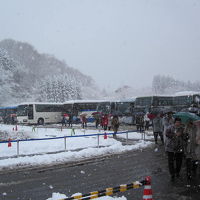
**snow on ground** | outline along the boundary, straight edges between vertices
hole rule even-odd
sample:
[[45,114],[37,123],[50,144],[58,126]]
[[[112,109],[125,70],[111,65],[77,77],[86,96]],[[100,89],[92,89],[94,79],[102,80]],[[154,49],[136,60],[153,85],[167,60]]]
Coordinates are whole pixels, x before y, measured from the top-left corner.
[[[128,139],[132,139],[139,140],[143,138],[144,136],[142,133],[138,132],[130,132],[129,134],[128,132]],[[149,131],[146,131],[145,134],[145,139],[149,140],[147,139],[153,139],[154,137],[153,138],[153,133]],[[118,134],[117,136],[121,138],[124,138],[124,140],[127,136],[126,134]]]
[[[66,139],[66,151],[65,148],[65,139],[63,138],[50,140],[47,138],[54,138],[74,135],[71,129],[63,129],[62,132],[60,128],[36,128],[34,132],[33,127],[27,126],[18,126],[17,131],[13,131],[14,126],[10,125],[4,125],[0,124],[0,140],[17,139],[29,139],[44,138],[49,140],[32,141],[27,141],[19,142],[19,155],[24,155],[22,156],[16,157],[17,153],[17,142],[12,142],[10,147],[8,147],[8,143],[0,143],[0,170],[4,168],[13,168],[18,167],[42,165],[77,161],[96,156],[101,156],[109,154],[118,153],[137,149],[144,148],[151,144],[150,142],[145,142],[141,140],[137,142],[133,145],[128,145],[124,146],[121,142],[116,140],[111,136],[107,137],[109,138],[105,140],[103,135],[99,136],[99,144],[100,148],[98,148],[98,136],[85,136],[84,135],[88,135],[100,133],[105,133],[98,130],[89,130],[75,129],[75,136],[83,135],[84,137],[71,137]],[[129,138],[134,139],[141,139],[141,134],[134,132],[129,134]],[[121,134],[117,136],[126,138],[126,134]]]
[[[58,200],[62,199],[67,198],[67,196],[63,194],[57,193],[53,193],[51,198],[46,199],[49,200]],[[120,197],[112,197],[106,196],[104,197],[96,198],[96,200],[127,200],[124,196]],[[80,195],[80,193],[76,193],[78,194],[74,194],[76,195]],[[74,196],[73,194],[72,196]]]

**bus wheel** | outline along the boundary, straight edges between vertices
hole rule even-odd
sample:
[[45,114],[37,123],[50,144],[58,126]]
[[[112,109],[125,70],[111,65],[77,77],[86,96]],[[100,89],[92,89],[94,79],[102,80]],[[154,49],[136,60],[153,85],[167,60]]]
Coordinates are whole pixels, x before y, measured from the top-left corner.
[[44,125],[44,119],[43,118],[39,118],[38,121],[38,125]]

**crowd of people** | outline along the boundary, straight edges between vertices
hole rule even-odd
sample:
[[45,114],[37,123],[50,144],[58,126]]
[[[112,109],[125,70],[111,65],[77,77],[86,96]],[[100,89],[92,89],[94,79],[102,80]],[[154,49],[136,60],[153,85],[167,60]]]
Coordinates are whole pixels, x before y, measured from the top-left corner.
[[150,116],[146,120],[147,116],[139,116],[136,120],[137,130],[139,131],[144,130],[148,130],[151,121],[155,143],[157,146],[158,142],[158,135],[160,138],[161,142],[165,149],[168,158],[168,162],[169,172],[171,176],[171,181],[175,181],[175,178],[180,178],[180,172],[182,167],[183,161],[185,158],[187,180],[192,180],[192,174],[195,175],[198,166],[200,138],[200,127],[197,123],[196,125],[191,119],[186,122],[182,123],[182,121],[180,117],[173,118],[173,113],[169,112],[163,116],[158,112],[154,117]]
[[[101,128],[105,131],[107,130],[109,131],[113,130],[113,136],[116,137],[116,134],[119,128],[119,119],[118,115],[102,114],[97,113],[93,115],[93,116],[95,120],[95,125],[96,129]],[[72,127],[72,125],[77,123],[77,117],[72,115],[73,114],[64,114],[63,117],[62,122],[62,126],[67,126],[68,124],[68,127]],[[80,116],[80,120],[82,128],[87,128],[88,119],[86,114],[81,114]]]
[[187,179],[190,180],[192,179],[192,174],[196,175],[196,171],[198,166],[198,145],[200,144],[200,140],[198,131],[198,126],[193,123],[193,121],[188,121],[184,126],[182,123],[181,118],[175,118],[174,121],[170,118],[168,119],[172,121],[170,122],[169,120],[169,126],[166,127],[164,132],[165,140],[165,151],[167,152],[168,160],[169,172],[171,176],[171,180],[174,181],[176,176],[176,178],[180,178],[180,170],[181,172],[183,158],[185,158],[186,164],[186,171]]
[[[182,123],[181,118],[176,117],[176,118],[173,117],[173,113],[169,112],[163,116],[159,113],[153,115],[148,113],[145,115],[138,115],[136,118],[136,126],[138,131],[149,130],[150,125],[152,127],[155,143],[158,146],[158,136],[160,139],[161,143],[164,147],[167,155],[169,172],[171,176],[171,181],[175,181],[175,178],[180,178],[180,172],[182,167],[183,161],[185,158],[187,180],[192,180],[192,174],[196,175],[197,166],[198,168],[199,153],[197,153],[197,149],[199,149],[200,143],[200,125],[196,124],[191,120],[187,121],[187,123]],[[97,129],[102,128],[104,131],[109,130],[113,130],[113,137],[116,138],[116,135],[119,128],[119,118],[117,115],[113,115],[105,114],[103,115],[98,113],[94,115],[95,121],[95,125]],[[77,119],[74,119],[73,115],[63,116],[62,124],[72,127],[72,122]],[[82,128],[87,128],[87,119],[86,115],[81,115],[80,118],[82,124]]]

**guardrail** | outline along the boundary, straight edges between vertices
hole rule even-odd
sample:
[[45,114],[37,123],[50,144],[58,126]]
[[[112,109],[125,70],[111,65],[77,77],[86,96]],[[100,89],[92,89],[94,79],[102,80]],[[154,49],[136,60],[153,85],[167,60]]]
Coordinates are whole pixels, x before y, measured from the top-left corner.
[[[60,137],[44,138],[27,139],[17,140],[0,141],[0,143],[9,143],[7,144],[13,143],[17,143],[17,155],[18,157],[20,155],[19,150],[20,149],[19,146],[20,142],[37,141],[53,140],[64,139],[64,151],[67,151],[67,141],[66,143],[67,138],[85,137],[91,137],[96,136],[97,138],[97,145],[98,149],[100,146],[100,136],[105,136],[105,134],[108,135],[113,135],[114,133],[109,133],[103,132],[105,133],[90,134],[78,135],[66,136]],[[117,135],[122,134],[126,134],[126,143],[128,143],[128,137],[129,133],[138,132],[135,130],[131,131],[124,131],[115,133]],[[141,140],[146,140],[145,131],[144,131],[142,132],[141,133]]]

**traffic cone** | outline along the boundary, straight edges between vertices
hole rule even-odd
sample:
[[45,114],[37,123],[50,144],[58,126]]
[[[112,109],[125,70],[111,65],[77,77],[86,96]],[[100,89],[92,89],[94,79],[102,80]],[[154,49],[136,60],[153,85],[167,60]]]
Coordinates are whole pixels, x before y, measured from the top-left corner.
[[143,200],[153,200],[152,194],[151,183],[151,178],[152,177],[148,176],[145,178],[145,182],[143,196]]
[[9,137],[8,143],[8,147],[11,147],[12,146],[11,141],[11,139]]
[[18,131],[18,128],[16,124],[15,129],[15,131]]
[[104,135],[104,139],[107,139],[107,135],[105,131]]

